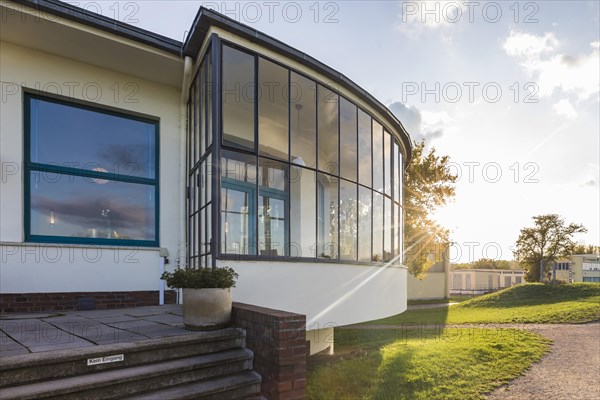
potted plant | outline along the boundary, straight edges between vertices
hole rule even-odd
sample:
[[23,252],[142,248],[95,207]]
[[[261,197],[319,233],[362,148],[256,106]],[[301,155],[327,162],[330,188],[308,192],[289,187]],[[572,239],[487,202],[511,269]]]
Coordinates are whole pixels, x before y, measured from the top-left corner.
[[186,328],[194,330],[205,330],[218,329],[227,325],[231,319],[232,301],[231,288],[235,286],[238,275],[234,270],[228,267],[218,267],[220,268],[177,269],[173,272],[164,272],[161,277],[169,287],[183,289],[183,317]]

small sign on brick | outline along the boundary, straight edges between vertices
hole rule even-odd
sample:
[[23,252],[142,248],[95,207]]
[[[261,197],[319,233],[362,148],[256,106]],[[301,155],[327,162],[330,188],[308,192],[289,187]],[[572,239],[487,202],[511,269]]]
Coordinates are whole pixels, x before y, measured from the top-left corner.
[[124,361],[124,354],[119,354],[117,355],[113,355],[101,357],[93,358],[89,358],[87,361],[87,366],[97,365],[102,364],[117,362],[121,362]]

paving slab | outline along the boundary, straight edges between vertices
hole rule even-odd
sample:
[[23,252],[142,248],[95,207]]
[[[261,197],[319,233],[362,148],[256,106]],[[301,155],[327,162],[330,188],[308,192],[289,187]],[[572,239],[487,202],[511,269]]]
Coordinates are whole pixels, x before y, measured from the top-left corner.
[[161,314],[159,315],[155,315],[142,317],[144,320],[156,322],[168,325],[180,327],[184,326],[182,317],[177,315],[169,314]]
[[82,348],[98,345],[126,343],[143,341],[152,338],[172,337],[193,333],[183,328],[182,310],[180,305],[167,305],[124,309],[120,309],[39,313],[3,314],[0,320],[0,351],[3,357],[15,355]]

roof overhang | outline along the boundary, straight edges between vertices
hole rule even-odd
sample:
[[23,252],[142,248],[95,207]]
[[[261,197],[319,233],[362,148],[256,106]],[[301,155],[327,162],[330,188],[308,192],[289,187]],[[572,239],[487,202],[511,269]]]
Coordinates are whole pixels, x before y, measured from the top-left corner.
[[181,54],[181,43],[99,15],[78,8],[68,4],[52,0],[17,0],[13,2],[0,2],[0,8],[2,23],[0,29],[0,38],[4,41],[81,62],[174,87],[180,87],[183,73]]

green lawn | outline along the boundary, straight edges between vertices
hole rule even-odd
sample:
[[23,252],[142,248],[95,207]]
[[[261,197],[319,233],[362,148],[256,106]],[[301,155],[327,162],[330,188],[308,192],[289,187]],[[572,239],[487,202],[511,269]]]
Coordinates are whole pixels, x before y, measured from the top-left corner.
[[549,341],[532,333],[511,329],[471,329],[419,330],[411,329],[363,330],[338,328],[335,332],[336,349],[337,357],[320,356],[313,358],[309,365],[308,394],[311,400],[366,399],[396,400],[441,399],[482,399],[484,394],[522,374],[532,363],[538,360],[547,352]]
[[566,285],[548,285],[531,283],[516,286],[494,293],[474,298],[448,308],[423,309],[407,311],[401,314],[380,320],[367,322],[371,324],[403,324],[407,323],[424,324],[437,324],[498,323],[579,323],[600,320],[600,283],[577,283]]

